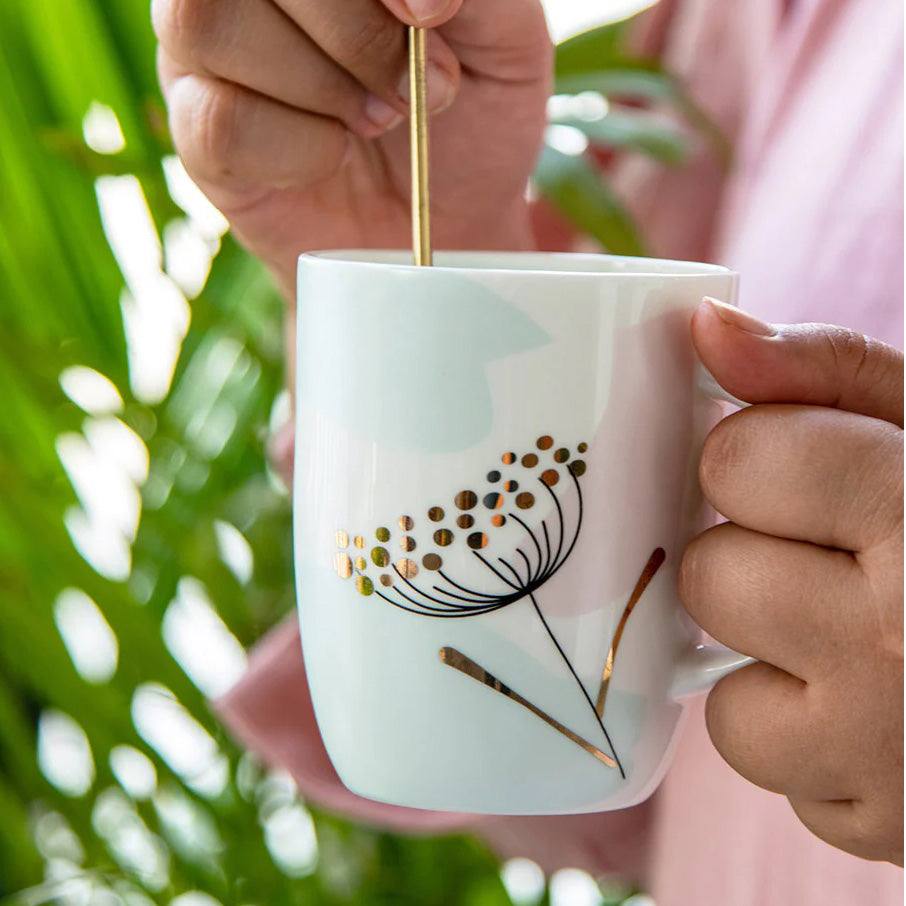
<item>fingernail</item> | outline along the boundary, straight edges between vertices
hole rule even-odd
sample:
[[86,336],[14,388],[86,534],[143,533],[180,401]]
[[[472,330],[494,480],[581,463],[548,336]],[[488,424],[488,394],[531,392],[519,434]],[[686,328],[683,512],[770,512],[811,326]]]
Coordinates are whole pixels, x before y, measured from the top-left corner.
[[[427,102],[429,111],[433,113],[439,112],[449,107],[454,99],[456,88],[449,74],[435,63],[428,62],[426,69]],[[408,103],[410,99],[410,91],[409,76],[407,72],[400,81],[398,91],[403,100]]]
[[364,113],[369,122],[381,132],[386,132],[398,125],[404,119],[404,115],[376,95],[369,94],[366,99],[364,107]]
[[429,21],[437,17],[444,12],[449,5],[450,0],[406,0],[406,5],[410,12],[413,19],[418,22],[422,22]]
[[704,297],[704,303],[710,306],[716,315],[725,323],[744,332],[754,335],[764,337],[776,336],[777,332],[775,327],[734,306],[729,305],[711,297]]

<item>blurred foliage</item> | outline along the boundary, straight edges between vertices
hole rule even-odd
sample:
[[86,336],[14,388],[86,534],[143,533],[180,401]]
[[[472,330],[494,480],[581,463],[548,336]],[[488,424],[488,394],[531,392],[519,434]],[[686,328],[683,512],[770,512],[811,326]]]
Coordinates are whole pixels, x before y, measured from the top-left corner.
[[[265,466],[265,437],[282,387],[281,303],[261,266],[228,238],[199,234],[198,224],[173,200],[162,163],[172,152],[154,72],[154,44],[145,0],[6,0],[0,7],[0,378],[4,411],[0,423],[0,903],[168,903],[186,891],[200,891],[226,904],[508,904],[497,862],[478,842],[462,837],[408,839],[313,813],[315,843],[302,862],[281,856],[269,833],[275,815],[294,819],[302,837],[310,819],[287,780],[265,770],[231,743],[208,708],[204,695],[168,647],[161,627],[187,576],[199,581],[231,634],[246,648],[293,608],[290,510],[286,494]],[[123,313],[133,305],[99,211],[99,177],[136,176],[160,241],[175,227],[190,231],[214,259],[210,276],[192,301],[170,390],[159,398],[137,391],[135,353],[128,342]],[[98,454],[97,438],[123,427],[138,453],[141,514],[136,530],[122,528],[130,559],[124,572],[92,568],[73,543],[86,489],[74,487],[61,462],[61,436]],[[559,91],[590,90],[670,102],[691,111],[672,81],[653,66],[621,57],[618,28],[592,31],[563,45],[558,61]],[[587,158],[549,148],[539,169],[538,184],[565,213],[616,253],[642,250],[634,227]],[[216,745],[216,783],[191,777],[139,732],[134,717],[135,691],[149,688],[167,702],[179,702]],[[87,680],[65,647],[54,603],[65,588],[80,589],[96,603],[118,643],[118,664],[111,678]],[[630,107],[606,117],[563,119],[597,145],[649,154],[669,165],[682,161],[686,142],[675,128]],[[93,767],[84,789],[65,791],[49,782],[39,754],[39,725],[51,715],[66,715],[85,731]],[[86,366],[110,378],[124,400],[115,415],[87,415],[62,392],[59,375],[72,366]],[[95,101],[115,111],[126,145],[115,155],[92,150],[82,137],[85,118]],[[111,752],[124,745],[140,752],[152,763],[157,782],[143,795],[123,789],[111,764]],[[166,299],[185,298],[171,275],[170,248],[151,245],[146,266]],[[241,534],[253,558],[250,577],[231,567],[217,540],[223,522]],[[198,895],[181,906],[211,903]]]
[[564,150],[556,139],[563,134],[550,129],[534,179],[541,193],[571,222],[611,254],[645,255],[645,245],[629,215],[607,183],[607,166],[615,152],[638,153],[669,167],[683,165],[696,144],[706,144],[720,165],[728,165],[731,153],[726,138],[684,89],[682,82],[663,69],[658,60],[627,52],[628,21],[620,21],[573,37],[558,45],[555,63],[555,98],[550,115],[551,123],[583,134],[590,153],[575,153],[575,147]]

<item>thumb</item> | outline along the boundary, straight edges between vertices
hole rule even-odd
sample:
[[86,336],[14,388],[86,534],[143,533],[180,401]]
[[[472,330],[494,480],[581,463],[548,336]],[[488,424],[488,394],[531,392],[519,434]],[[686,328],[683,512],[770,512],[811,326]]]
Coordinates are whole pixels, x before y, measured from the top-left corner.
[[832,407],[881,419],[903,427],[903,356],[901,352],[879,341],[840,327],[821,324],[769,325],[734,307],[707,297],[695,312],[692,322],[693,341],[700,358],[721,386],[734,396],[751,403],[795,403]]

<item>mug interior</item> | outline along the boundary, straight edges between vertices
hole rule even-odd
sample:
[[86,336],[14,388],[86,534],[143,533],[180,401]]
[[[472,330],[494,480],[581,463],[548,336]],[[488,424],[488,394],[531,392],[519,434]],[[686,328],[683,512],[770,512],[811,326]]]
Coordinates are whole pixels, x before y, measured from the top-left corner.
[[[505,271],[527,271],[553,274],[562,273],[595,275],[610,274],[644,277],[726,275],[734,272],[720,265],[675,260],[587,253],[568,253],[473,251],[439,251],[434,254],[434,270]],[[418,270],[424,272],[425,268],[415,268],[410,252],[398,250],[331,250],[304,254],[301,259],[318,259],[329,262],[386,268]]]

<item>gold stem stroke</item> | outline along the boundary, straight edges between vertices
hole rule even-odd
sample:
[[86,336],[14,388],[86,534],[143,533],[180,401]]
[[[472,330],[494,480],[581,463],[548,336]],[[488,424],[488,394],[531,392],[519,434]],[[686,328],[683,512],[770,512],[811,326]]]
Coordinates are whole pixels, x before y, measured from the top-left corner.
[[611,768],[617,767],[614,759],[572,731],[502,682],[463,653],[452,647],[443,647],[439,654],[442,662],[499,693],[525,708],[601,762]]
[[617,654],[627,622],[632,612],[656,573],[665,560],[666,555],[664,549],[658,547],[651,555],[638,579],[627,604],[621,616],[612,640],[604,665],[596,706],[597,715],[603,719],[605,704]]

